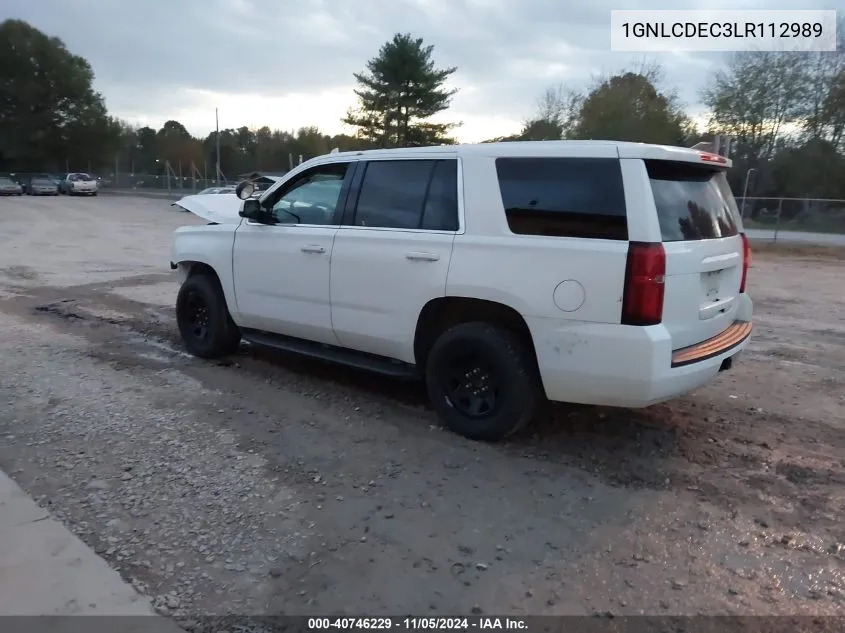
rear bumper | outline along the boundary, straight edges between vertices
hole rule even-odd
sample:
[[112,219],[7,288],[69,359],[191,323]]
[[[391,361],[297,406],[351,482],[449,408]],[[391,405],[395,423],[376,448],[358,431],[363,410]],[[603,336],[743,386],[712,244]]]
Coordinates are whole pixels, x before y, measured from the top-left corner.
[[741,295],[737,318],[742,320],[717,337],[683,350],[673,350],[670,334],[663,326],[633,327],[542,319],[526,319],[533,336],[544,389],[549,400],[585,404],[639,408],[669,400],[695,390],[708,383],[723,369],[729,368],[732,362],[725,363],[745,349],[749,339],[753,304],[747,295]]

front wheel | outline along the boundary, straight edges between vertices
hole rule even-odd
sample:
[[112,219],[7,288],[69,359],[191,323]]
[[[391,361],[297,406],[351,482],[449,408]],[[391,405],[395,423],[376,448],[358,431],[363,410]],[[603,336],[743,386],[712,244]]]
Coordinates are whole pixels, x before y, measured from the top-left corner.
[[428,356],[426,367],[426,379],[428,394],[435,411],[451,430],[470,439],[490,441],[501,440],[520,429],[536,415],[541,401],[541,388],[532,351],[518,336],[508,330],[488,323],[472,322],[458,325],[444,332],[435,342]]
[[241,338],[240,331],[229,314],[222,289],[216,277],[206,274],[198,274],[190,277],[182,284],[177,297],[176,308],[177,325],[187,350],[193,355],[204,358],[218,358],[232,353],[237,350]]

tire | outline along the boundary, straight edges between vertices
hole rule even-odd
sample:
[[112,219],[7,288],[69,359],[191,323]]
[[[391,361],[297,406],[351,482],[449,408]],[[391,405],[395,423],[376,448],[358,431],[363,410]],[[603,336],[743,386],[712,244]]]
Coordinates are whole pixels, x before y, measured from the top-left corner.
[[99,195],[98,194],[98,192],[94,192],[90,195],[95,196]]
[[[542,399],[540,382],[532,352],[515,334],[503,328],[484,322],[471,322],[455,326],[440,335],[430,350],[426,365],[427,391],[433,407],[446,426],[456,433],[473,440],[496,441],[506,438],[521,428],[536,415]],[[484,391],[488,397],[486,403],[479,405],[479,394],[484,401]],[[458,385],[458,377],[461,381],[470,378],[464,385]],[[466,374],[481,370],[474,378]]]
[[176,307],[177,325],[188,352],[202,358],[218,358],[235,352],[240,344],[241,336],[240,331],[229,315],[223,291],[217,278],[208,274],[199,274],[189,277],[182,285],[177,296]]

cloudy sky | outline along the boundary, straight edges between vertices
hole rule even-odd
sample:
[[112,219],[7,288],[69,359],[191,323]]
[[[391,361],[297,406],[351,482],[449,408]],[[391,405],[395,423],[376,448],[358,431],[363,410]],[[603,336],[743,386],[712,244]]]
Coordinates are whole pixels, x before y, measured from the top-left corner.
[[[593,77],[642,62],[643,55],[611,52],[609,30],[611,8],[756,9],[845,8],[845,0],[619,0],[178,0],[1,0],[0,20],[10,17],[23,19],[49,34],[62,38],[71,51],[88,59],[96,73],[95,88],[105,96],[110,113],[135,123],[159,126],[167,119],[178,119],[195,135],[204,135],[214,128],[214,108],[219,107],[221,127],[258,126],[286,129],[315,124],[328,134],[346,131],[339,121],[353,101],[354,76],[395,32],[410,32],[433,45],[437,65],[458,67],[452,82],[459,89],[447,118],[464,123],[457,132],[460,141],[471,142],[515,132],[534,108],[537,98],[547,86],[563,83],[580,89]],[[666,83],[676,88],[691,112],[700,111],[700,90],[707,76],[724,59],[718,54],[650,53],[650,58],[664,65]]]

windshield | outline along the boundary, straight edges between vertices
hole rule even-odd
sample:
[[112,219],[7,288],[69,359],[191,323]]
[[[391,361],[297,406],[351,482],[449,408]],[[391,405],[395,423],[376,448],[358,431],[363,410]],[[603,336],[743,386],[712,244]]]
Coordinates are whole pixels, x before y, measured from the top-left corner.
[[0,177],[0,186],[11,186],[16,184],[14,181],[9,178],[5,177]]
[[738,235],[739,229],[739,212],[724,171],[690,163],[654,160],[646,163],[659,221],[663,241],[691,241],[722,238]]
[[49,180],[45,178],[37,178],[32,181],[34,185],[43,186],[54,186],[54,182],[53,180]]
[[91,181],[95,179],[88,174],[82,173],[78,173],[76,174],[72,174],[68,177],[70,181]]

